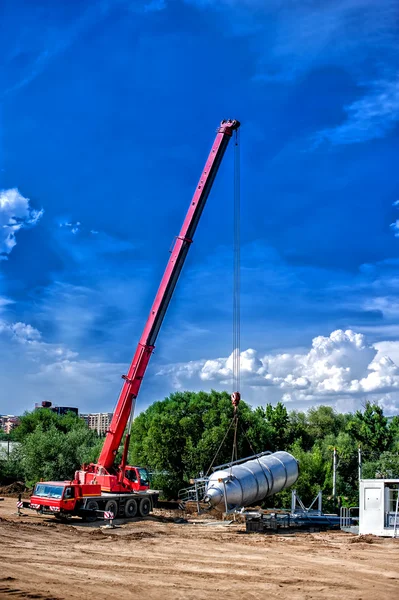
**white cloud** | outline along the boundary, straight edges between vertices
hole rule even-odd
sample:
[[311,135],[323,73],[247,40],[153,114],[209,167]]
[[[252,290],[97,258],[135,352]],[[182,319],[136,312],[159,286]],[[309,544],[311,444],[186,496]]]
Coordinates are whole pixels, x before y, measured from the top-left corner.
[[9,358],[14,354],[22,354],[36,362],[38,360],[58,360],[69,359],[77,356],[77,353],[73,352],[64,346],[45,342],[42,338],[41,332],[31,325],[21,322],[8,322],[4,320],[0,320],[0,341],[7,349]]
[[63,247],[66,253],[77,262],[82,262],[86,263],[89,258],[94,258],[100,254],[113,254],[122,252],[131,251],[134,247],[131,241],[118,238],[101,231],[90,229],[79,221],[67,220],[58,221],[58,227],[56,231],[56,239],[58,244]]
[[[346,107],[347,118],[344,123],[335,127],[322,130],[315,137],[315,146],[320,145],[323,141],[327,141],[334,145],[359,143],[384,137],[399,121],[399,77],[391,80],[371,82],[369,90],[363,97]],[[397,236],[399,222],[397,220],[392,226]]]
[[399,237],[399,219],[394,222],[395,223],[390,224],[390,226],[393,230],[394,231],[394,235],[395,237]]
[[17,189],[9,189],[7,190],[0,190],[0,260],[6,260],[17,242],[15,237],[17,232],[23,228],[35,226],[43,215],[43,210],[35,210],[30,207],[28,199],[21,195]]
[[[383,350],[393,350],[393,345],[384,346],[381,342],[375,346],[369,343],[364,335],[348,330],[336,330],[327,337],[319,336],[313,339],[311,349],[304,353],[284,353],[260,357],[252,348],[241,353],[241,372],[243,388],[256,387],[272,387],[280,389],[280,398],[286,402],[304,401],[313,402],[340,400],[345,397],[376,395],[380,398],[385,394],[399,390],[399,369],[396,364]],[[172,377],[176,387],[182,388],[188,380],[194,381],[196,377],[200,382],[228,385],[232,383],[232,354],[228,357],[167,366],[157,374]],[[399,358],[399,341],[395,347],[395,358]]]
[[0,313],[4,308],[5,307],[15,303],[14,302],[14,301],[8,298],[0,296]]
[[40,340],[41,336],[40,332],[35,328],[28,324],[20,322],[13,323],[9,324],[3,321],[2,323],[0,320],[0,333],[7,333],[13,338],[17,340],[22,343],[29,343],[34,342]]
[[[312,137],[314,150],[324,141],[336,145],[359,143],[384,137],[399,120],[399,84],[396,74],[399,56],[399,46],[397,32],[397,0],[323,0],[308,0],[293,2],[276,0],[184,0],[188,3],[208,11],[222,11],[226,30],[232,34],[248,36],[248,42],[256,62],[253,81],[279,83],[291,83],[318,69],[334,69],[346,74],[365,89],[363,96],[345,107],[346,119],[337,126],[324,128]],[[375,81],[363,84],[371,71]]]
[[398,296],[377,296],[373,298],[367,298],[363,303],[363,307],[365,310],[380,311],[384,318],[392,318],[396,320],[399,315],[399,301]]
[[0,354],[1,358],[0,381],[0,412],[19,414],[24,410],[32,410],[34,404],[46,399],[58,404],[76,406],[81,410],[111,410],[118,393],[120,376],[127,368],[122,364],[82,358],[75,352],[63,344],[46,343],[41,333],[32,325],[20,322],[7,322],[3,320],[0,323]]
[[68,222],[63,222],[59,223],[59,227],[61,228],[65,228],[69,229],[72,234],[76,235],[80,231],[81,223],[78,221],[74,223]]
[[[211,381],[215,378],[215,374],[225,383],[232,381],[233,371],[233,352],[227,359],[207,360],[201,368],[200,377],[203,381]],[[242,377],[255,382],[266,374],[266,370],[264,365],[257,355],[256,351],[252,349],[248,349],[248,350],[241,352],[240,361]]]

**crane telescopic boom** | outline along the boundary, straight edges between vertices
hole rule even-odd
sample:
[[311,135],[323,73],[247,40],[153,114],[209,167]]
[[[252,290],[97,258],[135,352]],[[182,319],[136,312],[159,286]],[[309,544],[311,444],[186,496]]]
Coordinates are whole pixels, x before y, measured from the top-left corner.
[[[156,296],[127,374],[123,376],[124,382],[109,429],[103,447],[96,465],[90,465],[85,469],[100,475],[113,469],[115,458],[124,434],[127,424],[129,437],[135,402],[163,320],[176,285],[200,218],[229,141],[234,131],[238,129],[241,124],[236,120],[223,120],[218,128],[216,137],[192,199],[181,230],[176,239]],[[128,440],[126,441],[121,465],[119,467],[118,482],[122,483],[127,456]]]

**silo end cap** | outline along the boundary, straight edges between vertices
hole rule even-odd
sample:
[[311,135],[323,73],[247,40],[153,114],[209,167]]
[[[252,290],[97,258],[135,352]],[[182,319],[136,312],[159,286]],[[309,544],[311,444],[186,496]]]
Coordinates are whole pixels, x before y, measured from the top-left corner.
[[221,490],[215,487],[208,489],[204,497],[204,502],[214,506],[218,505],[222,500],[223,498],[223,494]]

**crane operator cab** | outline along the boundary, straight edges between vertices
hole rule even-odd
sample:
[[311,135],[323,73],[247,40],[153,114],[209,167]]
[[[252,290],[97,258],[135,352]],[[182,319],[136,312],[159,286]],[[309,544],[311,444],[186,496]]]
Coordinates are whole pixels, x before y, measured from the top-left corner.
[[150,489],[150,480],[148,471],[144,468],[140,467],[126,466],[124,476],[127,480],[127,484],[132,490],[137,491],[144,491]]

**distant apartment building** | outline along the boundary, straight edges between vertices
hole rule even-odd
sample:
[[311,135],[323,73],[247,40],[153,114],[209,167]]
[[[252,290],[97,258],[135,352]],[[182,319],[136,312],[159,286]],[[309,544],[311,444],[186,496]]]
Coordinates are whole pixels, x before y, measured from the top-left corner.
[[87,414],[82,414],[80,415],[85,421],[90,429],[96,431],[98,435],[104,435],[108,432],[113,415],[113,413],[89,413]]
[[1,428],[5,434],[10,434],[13,429],[19,424],[19,418],[15,416],[11,415],[4,415],[0,417],[0,422]]
[[78,408],[74,407],[58,406],[53,406],[51,401],[44,401],[39,404],[37,402],[35,405],[35,410],[46,408],[59,415],[64,415],[68,413],[68,412],[72,412],[77,415],[78,415]]

